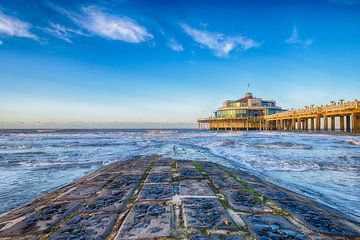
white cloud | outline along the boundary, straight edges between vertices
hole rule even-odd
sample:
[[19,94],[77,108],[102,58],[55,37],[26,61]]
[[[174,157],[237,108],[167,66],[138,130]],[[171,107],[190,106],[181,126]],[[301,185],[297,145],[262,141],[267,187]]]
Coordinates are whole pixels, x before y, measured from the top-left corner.
[[12,37],[16,37],[27,38],[35,40],[38,40],[38,37],[34,34],[30,32],[31,25],[28,23],[20,20],[14,17],[6,15],[2,12],[0,10],[0,34],[3,34]]
[[238,36],[232,37],[226,36],[223,34],[214,32],[210,32],[193,28],[186,24],[181,24],[181,26],[187,34],[191,36],[194,41],[212,50],[216,56],[223,57],[228,56],[230,52],[237,48],[239,48],[243,50],[247,50],[253,48],[259,47],[261,45],[252,39],[242,36]]
[[81,8],[81,13],[75,13],[61,8],[57,6],[51,6],[60,13],[64,14],[80,27],[87,30],[89,32],[107,39],[124,41],[132,43],[138,43],[143,42],[149,40],[153,38],[152,34],[148,32],[146,28],[140,25],[132,19],[124,16],[119,16],[110,14],[103,12],[101,8],[94,6],[90,6]]
[[47,32],[55,37],[65,41],[69,43],[72,43],[72,39],[75,35],[86,36],[90,36],[84,33],[80,30],[75,29],[71,28],[55,23],[50,23],[50,27],[43,29]]
[[285,40],[285,43],[299,46],[303,46],[305,48],[309,46],[313,43],[313,40],[309,38],[303,39],[300,38],[299,33],[297,27],[293,27],[292,33],[291,34],[289,38]]
[[177,40],[173,39],[170,39],[168,45],[169,43],[169,47],[174,51],[179,52],[184,51],[184,49],[182,45],[175,41]]

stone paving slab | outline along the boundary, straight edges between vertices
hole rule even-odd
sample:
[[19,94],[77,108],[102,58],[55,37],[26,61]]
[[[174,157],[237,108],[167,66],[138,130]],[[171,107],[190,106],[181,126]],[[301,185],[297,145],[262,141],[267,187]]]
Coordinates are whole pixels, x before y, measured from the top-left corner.
[[185,226],[195,228],[207,228],[230,229],[234,229],[236,228],[229,216],[227,214],[225,210],[217,199],[211,198],[186,198],[183,200],[184,204],[184,212]]
[[246,217],[246,222],[247,222],[251,232],[259,238],[262,239],[276,239],[280,240],[295,239],[297,240],[308,239],[299,229],[298,227],[292,224],[287,220],[281,216],[269,215],[251,215]]
[[95,182],[97,183],[87,184],[80,184],[72,188],[71,188],[67,191],[59,196],[58,200],[64,200],[81,199],[88,198],[94,195],[97,191],[101,189],[101,187],[106,183],[104,182]]
[[154,166],[151,172],[152,173],[159,173],[170,172],[171,174],[172,170],[172,166]]
[[147,183],[158,183],[171,182],[172,180],[172,176],[171,172],[165,172],[161,173],[153,172],[149,174],[149,175],[145,181]]
[[214,235],[208,235],[210,236],[202,235],[193,235],[188,239],[193,240],[244,240],[245,238],[241,235],[228,236]]
[[264,181],[244,171],[230,169],[208,162],[178,161],[157,156],[138,157],[130,160],[116,162],[84,176],[69,184],[42,196],[6,214],[0,216],[0,239],[16,240],[21,239],[143,239],[225,239],[229,240],[248,239],[323,239],[360,239],[360,223],[348,220],[345,214],[310,200],[303,196]]
[[244,188],[244,186],[235,179],[230,177],[226,175],[211,175],[209,177],[213,184],[217,189],[225,189],[223,188],[235,189]]
[[270,212],[272,211],[265,203],[262,196],[257,195],[254,193],[244,189],[223,189],[225,190],[221,190],[221,191],[225,196],[228,200],[231,207],[236,210],[240,211],[251,212]]
[[196,169],[196,167],[192,162],[186,161],[177,161],[177,168],[182,169]]
[[157,200],[162,201],[169,200],[173,197],[174,193],[173,186],[172,184],[145,184],[139,195],[138,199],[141,200]]
[[168,205],[159,203],[157,204],[137,204],[133,207],[122,226],[116,239],[149,239],[163,237],[170,237],[171,233],[171,218],[172,214],[171,207]]
[[124,190],[116,190],[106,189],[103,191],[91,201],[83,207],[82,212],[89,213],[111,212],[116,212],[121,211],[123,207],[127,202],[131,195],[135,189],[136,185],[133,186],[135,187]]
[[0,224],[0,237],[16,235],[34,234],[45,233],[49,232],[50,230],[64,218],[77,208],[78,208],[83,201],[74,201],[70,202],[56,202],[42,208],[38,210],[33,212],[29,212],[23,216],[10,222],[4,222]]
[[180,169],[179,172],[179,178],[180,180],[189,179],[204,179],[205,176],[199,171],[196,169]]
[[180,195],[195,196],[215,196],[214,192],[212,190],[207,182],[193,181],[184,181],[179,183],[179,193]]
[[347,236],[351,237],[360,236],[359,232],[353,230],[348,226],[347,226],[340,221],[321,210],[315,208],[308,203],[300,202],[287,202],[283,201],[280,206],[284,209],[289,212],[302,221],[313,231],[318,233],[339,236]]
[[111,231],[114,225],[118,215],[112,214],[98,214],[96,215],[84,215],[76,216],[68,221],[67,223],[50,237],[49,240],[70,239],[104,239]]
[[173,159],[165,158],[163,159],[159,159],[156,164],[156,166],[163,166],[161,165],[166,166],[172,166],[174,162],[174,161]]

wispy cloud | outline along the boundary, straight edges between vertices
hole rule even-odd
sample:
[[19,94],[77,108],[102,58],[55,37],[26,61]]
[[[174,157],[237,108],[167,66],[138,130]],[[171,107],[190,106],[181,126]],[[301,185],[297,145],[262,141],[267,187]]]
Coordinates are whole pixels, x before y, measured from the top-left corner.
[[81,31],[81,30],[71,28],[61,25],[57,23],[50,23],[50,26],[44,29],[45,31],[55,37],[65,41],[69,43],[72,43],[72,38],[77,35],[84,36],[89,36]]
[[184,49],[182,45],[178,43],[175,39],[171,38],[173,39],[170,39],[168,44],[170,48],[174,51],[179,52],[184,51]]
[[191,36],[194,41],[198,43],[202,46],[206,47],[212,50],[216,56],[221,57],[227,57],[231,51],[238,48],[243,50],[247,50],[253,48],[259,47],[261,45],[254,40],[243,36],[233,36],[235,37],[227,36],[223,35],[225,34],[214,32],[210,32],[193,28],[186,24],[181,24],[181,26],[186,33]]
[[153,35],[145,28],[132,19],[128,17],[124,16],[119,16],[107,13],[102,10],[104,9],[94,6],[82,7],[79,13],[71,11],[66,10],[57,6],[52,6],[54,9],[70,18],[75,24],[93,34],[101,37],[113,40],[119,40],[128,42],[133,43],[138,43],[146,41],[152,39]]
[[285,43],[298,46],[302,46],[302,47],[306,48],[312,44],[313,42],[313,40],[309,38],[303,39],[300,38],[299,33],[297,27],[293,27],[292,33],[291,33],[290,37],[285,40]]
[[32,25],[28,23],[14,17],[7,15],[0,11],[0,34],[6,35],[11,37],[30,38],[28,39],[38,40],[38,37],[30,31],[31,26]]

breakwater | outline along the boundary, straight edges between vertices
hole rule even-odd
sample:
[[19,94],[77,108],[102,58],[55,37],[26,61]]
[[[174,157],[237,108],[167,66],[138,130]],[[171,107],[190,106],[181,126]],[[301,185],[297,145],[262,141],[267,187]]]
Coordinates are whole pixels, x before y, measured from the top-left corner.
[[38,198],[0,217],[0,238],[13,239],[134,239],[172,238],[177,239],[246,239],[274,237],[278,239],[315,239],[330,237],[338,237],[342,239],[354,239],[360,236],[360,229],[356,222],[348,220],[339,212],[312,201],[300,195],[271,184],[243,171],[226,168],[213,163],[205,162],[182,161],[154,156],[138,157],[131,160],[115,162],[81,178],[74,182]]

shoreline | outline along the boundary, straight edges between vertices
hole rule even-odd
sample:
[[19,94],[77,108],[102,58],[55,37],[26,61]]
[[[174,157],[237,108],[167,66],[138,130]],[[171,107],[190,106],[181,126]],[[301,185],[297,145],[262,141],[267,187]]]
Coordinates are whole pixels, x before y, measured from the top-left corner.
[[[343,237],[348,240],[360,236],[359,223],[348,219],[338,211],[313,201],[303,196],[260,179],[244,171],[227,168],[214,163],[177,160],[155,156],[133,158],[132,160],[119,161],[103,167],[76,180],[76,181],[35,199],[24,205],[0,216],[0,238],[15,239],[26,236],[43,239],[48,238],[53,239],[86,235],[94,237],[107,237],[107,239],[139,239],[146,236],[150,238],[205,239],[210,236],[227,237],[237,237],[234,239],[244,239],[282,233],[290,237],[300,237],[312,239],[319,237]],[[271,230],[272,225],[280,228]]]

